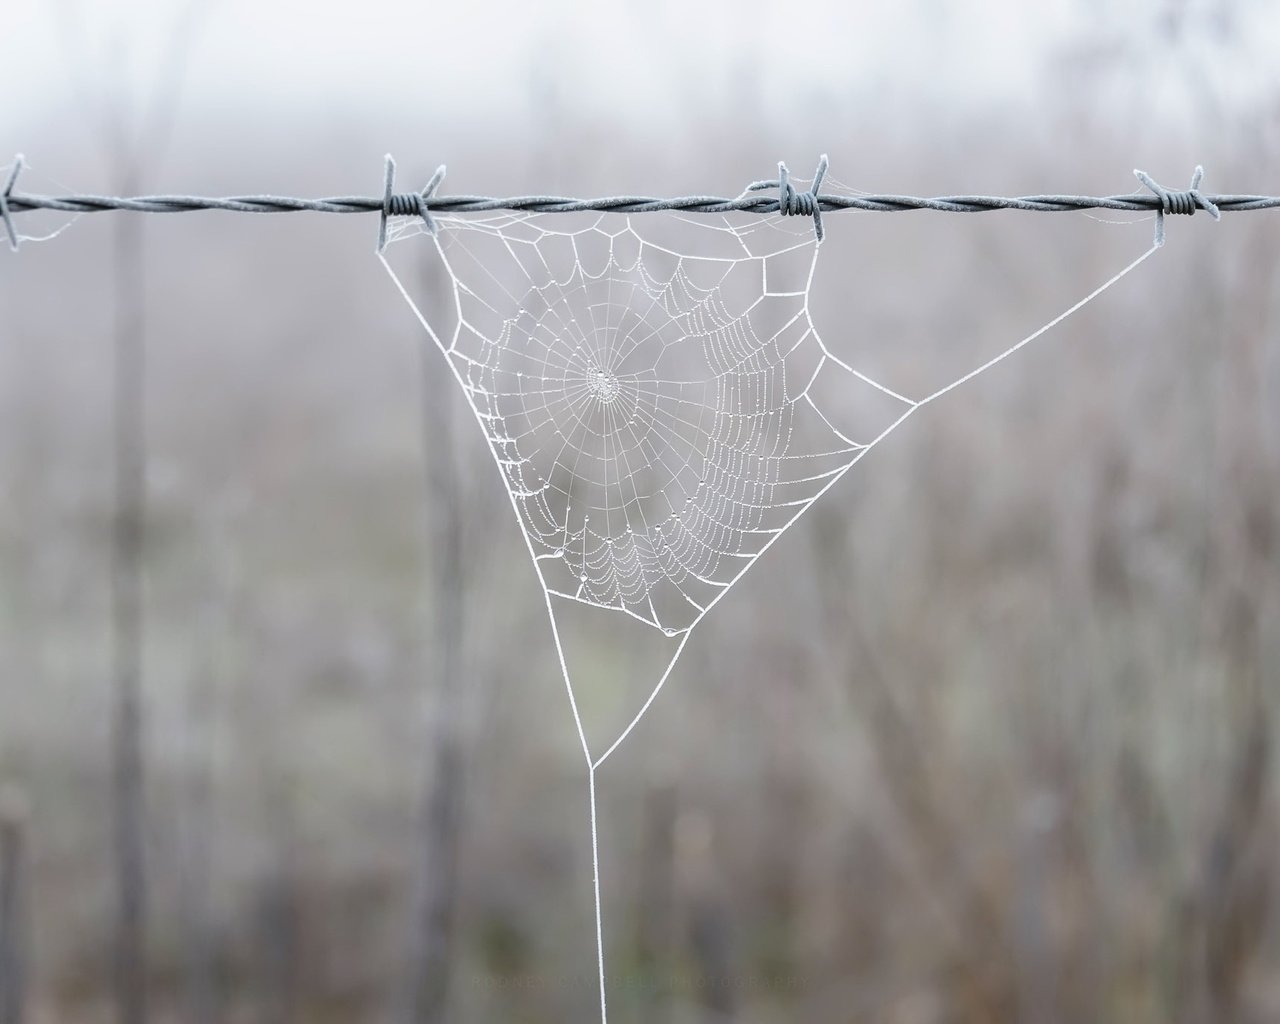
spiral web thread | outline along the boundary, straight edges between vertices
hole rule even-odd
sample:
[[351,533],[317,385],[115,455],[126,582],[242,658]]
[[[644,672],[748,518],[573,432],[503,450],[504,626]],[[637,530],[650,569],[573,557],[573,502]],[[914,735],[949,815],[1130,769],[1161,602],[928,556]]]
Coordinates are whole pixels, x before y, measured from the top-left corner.
[[[695,626],[779,537],[860,459],[916,410],[991,367],[1062,321],[1151,256],[1156,244],[1059,316],[980,366],[920,399],[902,395],[846,363],[825,345],[809,317],[809,295],[819,250],[810,224],[772,218],[743,225],[726,219],[667,216],[592,215],[572,231],[553,229],[546,214],[514,213],[475,219],[441,216],[434,236],[417,220],[393,225],[383,263],[450,365],[489,444],[542,585],[561,669],[589,774],[602,1021],[607,1020],[596,821],[595,772],[639,722],[672,672]],[[557,606],[576,603],[622,612],[675,640],[671,661],[631,721],[600,755],[593,755],[580,716],[557,625]],[[423,234],[433,241],[451,282],[451,316],[425,315],[391,265],[404,240]],[[679,241],[663,240],[658,220],[666,220]],[[431,326],[452,319],[450,331]]]

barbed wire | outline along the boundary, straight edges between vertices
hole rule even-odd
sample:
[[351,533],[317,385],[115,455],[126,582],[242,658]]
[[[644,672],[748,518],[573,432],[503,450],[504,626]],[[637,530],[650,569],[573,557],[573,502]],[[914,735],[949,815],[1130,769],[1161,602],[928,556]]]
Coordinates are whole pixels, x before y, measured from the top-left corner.
[[[12,166],[0,198],[0,213],[12,248],[17,249],[18,237],[11,215],[38,209],[79,214],[118,211],[146,213],[182,213],[211,210],[259,214],[310,212],[339,214],[380,213],[379,250],[385,243],[388,216],[417,216],[434,232],[434,215],[483,213],[498,211],[545,213],[603,212],[608,213],[771,214],[812,216],[819,241],[823,236],[821,213],[842,211],[893,212],[928,210],[952,213],[976,213],[1004,210],[1031,212],[1078,212],[1092,210],[1157,213],[1156,243],[1163,243],[1163,214],[1192,214],[1201,208],[1217,219],[1221,213],[1280,208],[1280,196],[1202,193],[1199,187],[1204,171],[1197,166],[1188,190],[1167,190],[1140,169],[1134,172],[1149,192],[1106,196],[1047,194],[1022,196],[964,195],[921,197],[890,194],[848,195],[816,193],[826,170],[827,158],[823,155],[809,191],[800,192],[790,183],[786,166],[780,162],[778,179],[753,182],[735,198],[699,195],[666,198],[630,195],[582,198],[537,195],[498,197],[435,194],[445,172],[442,165],[420,193],[394,193],[394,161],[387,157],[384,195],[307,198],[265,195],[207,197],[188,195],[111,196],[93,195],[48,196],[13,191],[24,158],[19,155]],[[759,194],[768,189],[778,189],[777,196]]]

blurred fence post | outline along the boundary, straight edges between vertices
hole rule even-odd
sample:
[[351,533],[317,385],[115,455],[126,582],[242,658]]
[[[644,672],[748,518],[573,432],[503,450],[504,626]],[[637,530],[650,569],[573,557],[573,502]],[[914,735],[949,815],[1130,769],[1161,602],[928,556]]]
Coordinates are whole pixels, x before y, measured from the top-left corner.
[[25,899],[25,831],[27,814],[23,797],[16,789],[8,788],[0,792],[0,1024],[23,1024],[26,998],[27,930]]
[[[115,296],[113,329],[112,446],[114,462],[114,499],[110,564],[112,667],[111,760],[113,812],[113,842],[116,871],[116,915],[112,949],[117,1020],[122,1024],[147,1024],[147,907],[145,773],[142,679],[144,633],[143,590],[147,472],[145,389],[146,354],[145,325],[146,299],[144,238],[141,227],[121,220],[114,230],[112,266]],[[92,53],[82,20],[69,5],[57,5],[53,17],[63,38],[73,83],[92,130],[99,133],[103,151],[115,165],[118,188],[135,192],[147,163],[160,159],[172,131],[189,52],[208,2],[188,0],[179,7],[152,90],[153,100],[136,125],[130,123],[124,64],[113,65],[107,88],[93,88],[85,70],[92,66]]]
[[673,956],[672,925],[675,901],[676,849],[675,833],[678,809],[678,792],[673,779],[665,778],[650,784],[645,797],[643,855],[639,870],[636,952],[639,985],[637,1004],[646,1024],[657,1024],[670,1018],[670,991],[672,987]]
[[[423,470],[429,523],[428,546],[433,559],[431,576],[437,613],[433,634],[437,671],[430,673],[435,699],[426,733],[430,744],[421,799],[418,829],[418,853],[411,891],[411,925],[406,986],[400,1014],[402,1024],[439,1024],[447,1019],[456,916],[456,875],[463,802],[465,752],[461,732],[465,582],[461,554],[466,537],[454,443],[452,382],[437,370],[435,347],[420,344]],[[427,264],[421,272],[430,279],[441,302],[447,300],[442,271],[437,264]]]
[[114,945],[118,1020],[123,1024],[145,1024],[147,1017],[146,983],[147,883],[145,847],[145,773],[142,694],[143,602],[142,562],[144,546],[146,484],[144,307],[145,297],[143,237],[139,226],[122,220],[116,227],[114,262],[116,285],[114,391],[115,510],[111,568],[114,668],[112,739],[118,913]]
[[737,992],[733,927],[727,907],[715,851],[716,840],[713,821],[707,813],[696,807],[679,812],[675,825],[676,860],[687,911],[688,953],[694,966],[693,986],[690,995],[701,1009],[701,1018],[708,1024],[723,1024],[734,1019],[736,1012]]

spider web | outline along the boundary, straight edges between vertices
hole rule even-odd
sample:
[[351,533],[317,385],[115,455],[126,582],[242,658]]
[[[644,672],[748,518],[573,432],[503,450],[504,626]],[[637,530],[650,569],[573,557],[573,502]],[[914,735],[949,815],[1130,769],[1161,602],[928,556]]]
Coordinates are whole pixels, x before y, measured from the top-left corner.
[[[1002,361],[1096,297],[1151,255],[1155,245],[1057,317],[982,364],[923,397],[909,398],[847,364],[823,342],[810,317],[810,294],[820,249],[810,221],[800,219],[502,213],[483,217],[440,217],[433,235],[416,219],[393,224],[381,259],[446,359],[487,439],[542,585],[563,677],[589,772],[602,1021],[606,1019],[595,787],[595,772],[631,732],[664,686],[696,625],[781,535],[857,462],[916,410]],[[636,713],[601,755],[591,754],[557,624],[557,609],[567,603],[620,612],[678,641],[666,668]],[[420,268],[392,268],[410,246],[399,244],[422,235],[434,243],[449,289],[432,304],[424,294]]]
[[[443,254],[454,283],[459,323],[445,348],[498,462],[550,596],[618,610],[673,636],[689,631],[764,549],[875,439],[848,436],[832,425],[812,397],[813,384],[824,373],[843,373],[851,386],[890,400],[885,425],[914,404],[846,367],[826,351],[809,318],[808,293],[817,247],[787,235],[787,247],[754,255],[745,243],[737,256],[693,256],[676,253],[642,236],[633,219],[610,223],[602,216],[576,233],[556,232],[530,218],[467,223]],[[510,274],[495,264],[489,242],[500,242]]]
[[[820,248],[806,219],[755,218],[745,224],[718,217],[590,215],[564,231],[567,214],[503,214],[479,218],[443,217],[434,237],[416,220],[393,225],[384,264],[447,359],[488,441],[548,598],[620,611],[674,638],[685,637],[767,548],[856,462],[915,410],[984,371],[1064,319],[1150,255],[1151,250],[1060,316],[972,371],[923,398],[909,398],[850,366],[826,346],[810,318],[809,295]],[[432,315],[449,328],[434,329],[390,264],[405,239],[424,235],[433,241],[450,284],[452,311]]]

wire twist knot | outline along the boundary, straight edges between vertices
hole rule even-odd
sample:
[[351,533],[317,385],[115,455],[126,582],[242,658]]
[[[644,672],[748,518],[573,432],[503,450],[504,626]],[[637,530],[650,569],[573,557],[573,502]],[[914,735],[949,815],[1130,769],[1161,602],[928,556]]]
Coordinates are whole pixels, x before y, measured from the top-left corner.
[[15,158],[14,162],[9,171],[3,190],[0,190],[0,218],[3,222],[9,241],[11,250],[15,253],[19,251],[19,237],[13,223],[8,201],[11,195],[18,176],[24,165],[24,157],[19,153]]
[[377,252],[381,253],[385,247],[387,235],[387,219],[391,216],[420,216],[432,236],[436,235],[437,225],[430,211],[429,202],[443,179],[446,169],[444,165],[439,166],[421,192],[394,194],[395,163],[389,153],[386,157],[386,169],[377,248]]
[[777,188],[779,192],[778,211],[782,216],[813,216],[816,240],[822,241],[824,236],[819,189],[828,167],[828,157],[824,153],[820,158],[814,178],[809,189],[802,192],[798,191],[790,181],[788,169],[783,161],[778,163],[779,175],[777,181],[757,181],[748,186],[748,191]]
[[1165,214],[1184,215],[1193,215],[1197,209],[1204,209],[1216,220],[1220,220],[1220,211],[1217,205],[1207,199],[1199,189],[1204,174],[1203,167],[1198,165],[1194,170],[1188,190],[1168,191],[1145,172],[1135,168],[1135,176],[1149,189],[1153,192],[1161,204],[1156,212],[1156,223],[1154,243],[1157,247],[1162,246],[1165,240],[1164,218]]

